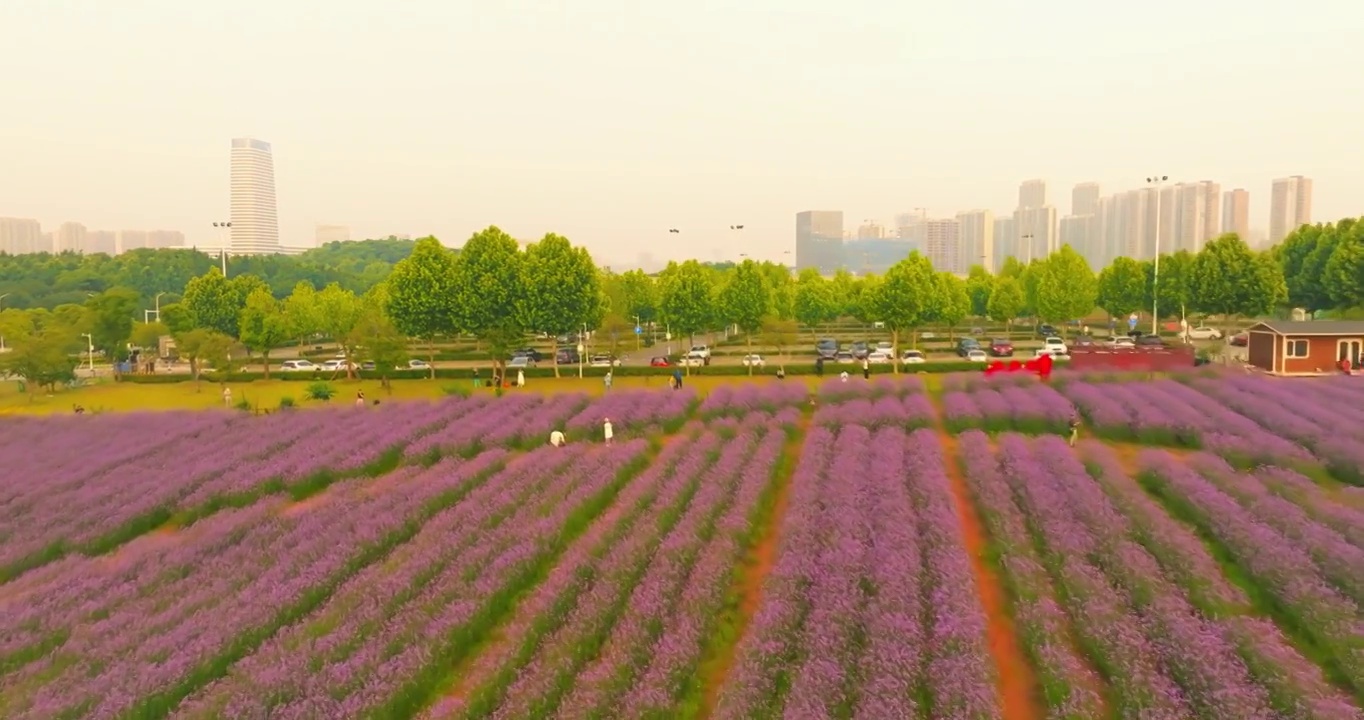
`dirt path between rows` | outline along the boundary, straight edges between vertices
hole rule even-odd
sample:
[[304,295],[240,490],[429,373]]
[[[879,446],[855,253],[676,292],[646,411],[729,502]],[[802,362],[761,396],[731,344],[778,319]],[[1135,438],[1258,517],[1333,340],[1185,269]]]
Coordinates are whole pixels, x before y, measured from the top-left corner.
[[725,642],[714,656],[702,664],[699,672],[702,684],[702,704],[696,717],[703,720],[711,716],[734,661],[737,649],[762,601],[763,585],[775,564],[781,540],[782,527],[789,500],[791,481],[797,465],[810,422],[810,415],[803,415],[796,431],[783,447],[781,456],[786,465],[776,479],[773,499],[770,513],[759,530],[755,541],[741,561],[743,569],[731,591],[731,596],[738,598],[737,611],[732,616],[721,620],[730,629]]
[[999,700],[1005,720],[1039,720],[1045,716],[1040,699],[1040,689],[1036,675],[1019,640],[1009,608],[1009,602],[1001,580],[986,560],[988,540],[982,522],[976,512],[958,462],[957,439],[939,427],[938,434],[944,453],[945,468],[950,479],[954,504],[959,518],[965,544],[971,560],[981,604],[987,616],[987,642],[997,670]]

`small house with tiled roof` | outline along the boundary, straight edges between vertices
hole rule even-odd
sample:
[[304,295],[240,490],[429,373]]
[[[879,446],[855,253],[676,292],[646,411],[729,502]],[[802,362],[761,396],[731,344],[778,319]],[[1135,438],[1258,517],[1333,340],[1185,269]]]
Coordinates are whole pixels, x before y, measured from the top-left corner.
[[1348,360],[1353,368],[1359,369],[1364,361],[1364,321],[1275,321],[1259,322],[1247,330],[1247,363],[1272,374],[1287,376],[1301,376],[1340,373],[1342,360]]

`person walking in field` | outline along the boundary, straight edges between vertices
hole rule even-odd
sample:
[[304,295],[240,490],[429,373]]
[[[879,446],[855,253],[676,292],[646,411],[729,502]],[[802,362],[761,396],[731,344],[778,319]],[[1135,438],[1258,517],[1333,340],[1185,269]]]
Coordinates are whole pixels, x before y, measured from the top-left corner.
[[525,379],[524,370],[518,369],[517,373],[517,377],[516,384],[518,388],[524,388],[525,384]]
[[609,418],[604,418],[603,431],[605,444],[609,446],[612,445],[613,439],[613,427]]
[[558,448],[564,446],[566,442],[565,436],[563,432],[555,429],[550,436],[550,444],[554,447]]
[[864,379],[869,380],[870,378],[870,374],[869,359],[864,358],[862,362],[862,368]]
[[223,399],[225,407],[231,407],[232,403],[232,392],[230,387],[224,386],[222,394]]
[[363,391],[357,391],[355,405],[356,407],[363,408],[365,405],[365,397]]
[[675,369],[673,373],[673,390],[680,390],[682,387],[683,379],[683,375],[681,370]]
[[845,370],[840,375],[840,381],[846,383],[849,379],[849,375]]
[[608,369],[603,379],[604,381],[605,390],[608,391],[612,388],[613,380],[613,375],[612,371]]
[[1078,439],[1078,433],[1080,425],[1080,420],[1078,415],[1073,415],[1069,424],[1069,446],[1074,447]]

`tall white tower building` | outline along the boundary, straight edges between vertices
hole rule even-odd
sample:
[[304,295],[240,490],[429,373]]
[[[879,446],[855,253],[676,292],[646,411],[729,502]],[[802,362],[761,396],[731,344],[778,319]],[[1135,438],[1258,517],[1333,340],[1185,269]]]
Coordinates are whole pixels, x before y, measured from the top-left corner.
[[231,158],[230,205],[231,230],[229,252],[238,255],[272,254],[280,251],[276,197],[271,147],[269,143],[251,138],[237,138],[232,140]]

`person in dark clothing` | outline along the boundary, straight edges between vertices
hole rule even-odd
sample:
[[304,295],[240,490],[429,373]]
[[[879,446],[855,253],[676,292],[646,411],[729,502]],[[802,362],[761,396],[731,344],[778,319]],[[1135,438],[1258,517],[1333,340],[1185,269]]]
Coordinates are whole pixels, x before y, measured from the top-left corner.
[[862,364],[862,369],[865,381],[870,379],[870,373],[869,360],[864,358]]
[[815,364],[815,370],[817,376],[822,377],[824,373],[824,361],[823,357],[817,357]]
[[679,370],[675,369],[673,375],[673,390],[681,390],[683,383],[683,373]]

